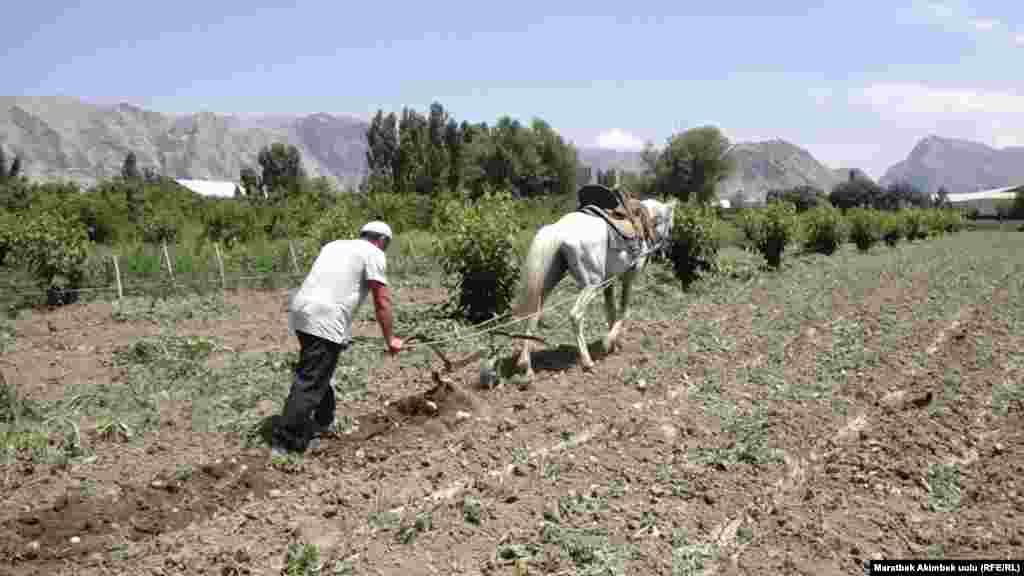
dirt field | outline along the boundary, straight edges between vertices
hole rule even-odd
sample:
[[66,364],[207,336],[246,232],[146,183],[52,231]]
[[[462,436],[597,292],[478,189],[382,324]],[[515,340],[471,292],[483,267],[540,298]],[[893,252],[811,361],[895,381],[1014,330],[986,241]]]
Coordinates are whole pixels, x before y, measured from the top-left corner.
[[[531,574],[859,574],[869,558],[1023,558],[1024,548],[1024,233],[979,231],[899,247],[791,259],[782,271],[707,283],[697,293],[682,294],[656,264],[644,271],[620,351],[605,357],[599,344],[603,322],[600,299],[590,308],[588,333],[598,366],[589,374],[576,367],[562,311],[548,316],[542,334],[551,345],[534,352],[537,379],[529,385],[505,376],[501,388],[481,389],[475,364],[439,380],[431,376],[442,364],[425,348],[387,359],[368,313],[356,333],[367,338],[345,355],[337,378],[338,416],[349,433],[304,456],[271,462],[258,432],[283,401],[298,343],[286,333],[283,292],[231,293],[224,302],[194,299],[177,308],[120,307],[97,302],[26,315],[12,322],[14,337],[0,364],[9,388],[16,388],[18,421],[5,424],[0,516],[0,574],[304,574],[319,566],[321,574],[513,574],[513,562],[523,557]],[[405,288],[398,295],[407,323],[444,296],[436,290]],[[478,341],[450,349],[455,359],[478,349]],[[504,362],[514,353],[511,343],[497,339]]]

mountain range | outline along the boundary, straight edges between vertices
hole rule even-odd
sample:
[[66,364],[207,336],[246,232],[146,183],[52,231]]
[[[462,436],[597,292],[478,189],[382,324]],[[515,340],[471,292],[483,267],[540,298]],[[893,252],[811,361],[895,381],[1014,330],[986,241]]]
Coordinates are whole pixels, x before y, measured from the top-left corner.
[[343,187],[356,186],[366,173],[365,136],[368,123],[360,119],[322,114],[297,117],[270,116],[251,118],[203,112],[177,116],[148,111],[132,105],[100,106],[65,97],[0,97],[0,142],[9,156],[21,155],[24,173],[33,179],[68,179],[87,184],[119,174],[125,157],[130,150],[135,152],[139,169],[151,168],[167,177],[236,181],[243,166],[257,167],[256,157],[261,148],[277,141],[295,145],[301,151],[304,166],[310,175],[331,177]]
[[[258,150],[276,141],[297,146],[309,175],[329,177],[343,188],[355,187],[366,176],[366,121],[358,118],[320,113],[303,116],[271,116],[251,117],[203,112],[181,115],[163,114],[128,104],[103,106],[68,97],[0,97],[0,142],[8,156],[20,155],[24,173],[32,179],[71,179],[86,185],[119,174],[126,153],[134,150],[140,169],[150,168],[172,178],[237,180],[242,167],[256,167]],[[974,142],[929,136],[918,143],[906,159],[888,169],[879,184],[906,181],[932,193],[942,186],[954,193],[1024,183],[1024,147],[996,149]],[[739,142],[730,152],[738,168],[719,188],[719,198],[735,198],[739,193],[748,201],[762,201],[769,190],[810,184],[826,191],[850,177],[851,169],[832,169],[817,161],[808,151],[792,143],[777,139],[757,142]],[[639,172],[643,166],[639,152],[578,147],[580,163],[603,171],[612,168]],[[854,175],[867,177],[862,171],[852,168]]]
[[889,168],[879,182],[884,185],[900,181],[906,181],[925,191],[934,192],[943,187],[951,192],[969,192],[1024,184],[1024,147],[1010,147],[998,149],[972,141],[945,138],[932,135],[923,139],[916,144],[906,159]]

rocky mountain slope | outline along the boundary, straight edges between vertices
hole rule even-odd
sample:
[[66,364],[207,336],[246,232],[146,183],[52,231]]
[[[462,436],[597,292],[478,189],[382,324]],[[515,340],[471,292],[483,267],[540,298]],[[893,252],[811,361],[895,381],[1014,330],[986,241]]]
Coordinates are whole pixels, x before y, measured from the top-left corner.
[[241,168],[256,165],[256,156],[262,147],[279,141],[293,144],[301,151],[307,172],[315,176],[328,176],[345,187],[359,183],[365,172],[365,121],[319,113],[310,116],[247,119],[204,112],[180,116],[165,115],[129,105],[99,106],[71,98],[55,97],[0,97],[0,142],[9,156],[21,155],[24,173],[30,177],[44,179],[72,179],[86,184],[117,174],[128,151],[135,151],[140,169],[152,168],[169,177],[237,181]]
[[807,185],[816,187],[827,193],[838,183],[844,180],[836,172],[817,161],[808,151],[784,140],[776,139],[760,142],[740,142],[730,152],[736,163],[736,168],[731,177],[719,185],[719,198],[732,198],[741,193],[745,201],[763,202],[768,192],[773,189],[784,189]]
[[1005,187],[1024,183],[1024,147],[993,148],[984,144],[970,141],[929,136],[921,140],[911,151],[906,160],[900,162],[889,168],[879,182],[883,185],[901,181],[908,182],[927,192],[936,192],[940,186],[955,193]]

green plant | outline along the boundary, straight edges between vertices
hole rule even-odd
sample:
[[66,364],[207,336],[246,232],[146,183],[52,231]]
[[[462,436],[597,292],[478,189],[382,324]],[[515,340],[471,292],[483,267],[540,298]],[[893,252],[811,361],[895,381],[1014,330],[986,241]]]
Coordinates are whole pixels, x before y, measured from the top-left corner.
[[12,324],[5,318],[0,317],[0,355],[6,354],[10,349],[11,351],[14,347],[16,336],[15,330]]
[[937,215],[936,222],[936,226],[940,228],[943,233],[956,233],[961,231],[965,225],[963,212],[957,209],[951,208],[935,209]]
[[881,238],[883,213],[868,208],[851,208],[847,214],[850,230],[850,238],[860,251],[865,252],[871,249]]
[[668,255],[675,276],[682,282],[684,289],[688,287],[704,273],[712,273],[716,271],[717,259],[719,248],[719,236],[716,231],[718,224],[718,219],[714,209],[707,206],[688,205],[674,210],[674,221],[668,245]]
[[365,222],[362,214],[356,209],[351,199],[340,200],[317,220],[310,231],[310,235],[312,246],[306,246],[304,252],[315,255],[323,245],[335,240],[357,237],[359,229]]
[[320,573],[322,567],[320,563],[320,552],[318,547],[314,544],[305,544],[293,543],[288,546],[284,570],[285,576],[312,576]]
[[912,241],[920,239],[926,239],[929,233],[926,210],[918,208],[908,208],[903,211],[905,226],[905,236],[908,241]]
[[465,521],[474,525],[480,525],[482,520],[482,506],[480,500],[472,496],[468,495],[464,497],[462,505],[463,516]]
[[823,254],[832,255],[842,243],[845,235],[843,216],[840,211],[829,204],[823,203],[804,212],[801,218],[802,227],[805,232],[804,239],[804,245],[806,249]]
[[87,258],[90,243],[85,228],[78,222],[57,213],[36,213],[28,219],[18,232],[16,256],[28,269],[42,288],[48,291],[48,303],[52,305],[70,303],[77,300],[77,293],[65,294],[64,290],[77,288],[85,274],[84,266]]
[[452,296],[449,305],[456,314],[477,323],[508,311],[514,299],[519,275],[519,264],[514,249],[515,237],[518,230],[518,220],[513,199],[507,193],[486,194],[472,203],[453,200],[446,202],[442,208],[445,230],[436,240],[441,266],[446,276],[442,282]]
[[749,244],[764,256],[769,267],[777,269],[781,264],[782,256],[787,245],[792,242],[798,231],[798,223],[795,206],[787,202],[773,202],[762,208],[754,209],[744,209],[739,216],[740,225],[746,237]]
[[16,240],[18,236],[18,228],[21,222],[12,214],[8,213],[0,214],[0,266],[3,266],[8,255],[14,253],[16,246]]
[[388,530],[400,527],[401,516],[393,511],[372,512],[367,519],[370,525],[379,530]]
[[879,230],[881,238],[889,247],[893,247],[904,237],[905,231],[905,224],[902,212],[884,212],[879,215]]
[[413,542],[418,534],[425,532],[431,529],[433,525],[433,520],[430,512],[424,512],[416,515],[414,521],[411,525],[407,525],[400,527],[396,536],[397,540],[404,544],[409,544]]
[[203,235],[208,241],[216,243],[223,243],[225,248],[230,249],[237,243],[247,242],[257,236],[257,223],[254,209],[233,199],[218,199],[211,202],[202,213]]
[[672,537],[672,576],[694,576],[703,573],[706,567],[706,562],[715,561],[719,555],[719,551],[716,545],[712,543],[704,544],[693,544],[689,542],[685,530],[674,530]]
[[927,481],[931,509],[937,512],[954,512],[959,508],[961,497],[960,476],[959,471],[954,465],[940,464],[934,464],[928,470]]
[[152,209],[147,208],[142,229],[143,241],[156,244],[173,243],[178,239],[182,224],[182,214],[172,208],[160,209]]

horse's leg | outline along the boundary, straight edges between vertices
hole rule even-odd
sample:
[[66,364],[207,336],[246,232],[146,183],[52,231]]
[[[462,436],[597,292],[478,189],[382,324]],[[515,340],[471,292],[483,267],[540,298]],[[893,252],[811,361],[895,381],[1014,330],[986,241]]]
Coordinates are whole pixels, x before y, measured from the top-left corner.
[[589,371],[594,367],[594,362],[590,356],[584,333],[585,317],[586,310],[590,302],[596,295],[596,290],[593,286],[588,286],[583,289],[570,312],[570,316],[576,332],[580,361],[583,369]]
[[628,317],[632,283],[636,274],[636,270],[631,270],[624,273],[622,277],[622,285],[618,315],[610,329],[607,338],[612,347],[617,347],[623,323]]
[[[525,377],[532,380],[534,373],[530,357],[530,350],[531,342],[530,338],[524,338],[520,355],[517,364],[518,368],[525,371]],[[536,330],[540,316],[537,310],[527,310],[523,312],[531,315],[526,323],[525,336],[530,337]]]
[[614,284],[609,284],[603,289],[604,297],[604,304],[608,327],[608,333],[605,338],[603,344],[604,348],[607,353],[613,352],[616,345],[615,336],[615,328],[617,324],[616,318],[617,314],[616,305],[614,297]]

